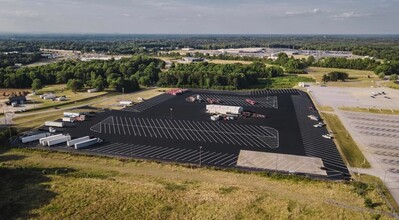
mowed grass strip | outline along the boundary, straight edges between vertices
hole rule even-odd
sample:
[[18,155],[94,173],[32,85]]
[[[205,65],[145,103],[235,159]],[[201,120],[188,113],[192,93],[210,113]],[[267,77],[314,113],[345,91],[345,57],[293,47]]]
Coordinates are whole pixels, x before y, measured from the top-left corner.
[[330,106],[317,106],[317,108],[319,111],[323,111],[332,112],[334,111],[334,108]]
[[367,108],[363,108],[345,107],[341,107],[338,109],[345,111],[359,112],[368,113],[382,114],[393,115],[399,115],[399,110],[397,109],[381,109]]
[[344,159],[349,166],[353,167],[366,168],[370,167],[369,163],[353,139],[343,125],[340,120],[335,114],[325,113],[322,112],[321,114],[323,118],[327,123],[329,129],[333,131],[333,135],[335,140]]
[[311,78],[303,76],[295,75],[286,75],[284,76],[272,78],[262,78],[258,79],[258,83],[255,85],[250,86],[249,89],[261,89],[270,88],[274,89],[291,88],[298,85],[299,82],[315,82],[315,80]]
[[[0,200],[0,211],[5,219],[22,218],[51,219],[214,219],[371,219],[378,216],[384,219],[390,219],[389,208],[375,189],[367,187],[359,193],[358,186],[351,183],[320,181],[297,178],[275,178],[255,173],[241,173],[207,169],[190,168],[182,166],[151,162],[76,155],[61,153],[23,149],[13,149],[0,154],[0,173],[2,174],[0,192],[3,199]],[[364,204],[365,195],[372,200],[377,205],[372,209],[366,208]]]
[[43,125],[45,121],[53,121],[62,118],[63,114],[63,109],[59,111],[38,113],[34,115],[30,115],[18,117],[13,119],[13,123],[14,123],[13,127],[18,128],[16,129],[20,132],[30,130],[30,129],[39,127]]

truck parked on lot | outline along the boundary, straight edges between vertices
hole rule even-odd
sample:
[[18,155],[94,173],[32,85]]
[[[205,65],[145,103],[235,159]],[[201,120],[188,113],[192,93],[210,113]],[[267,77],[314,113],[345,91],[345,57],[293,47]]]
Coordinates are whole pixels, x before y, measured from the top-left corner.
[[67,117],[63,117],[62,120],[64,122],[69,122],[73,123],[75,120],[75,118]]
[[246,99],[245,101],[250,104],[253,105],[257,104],[255,103],[257,102],[251,99]]

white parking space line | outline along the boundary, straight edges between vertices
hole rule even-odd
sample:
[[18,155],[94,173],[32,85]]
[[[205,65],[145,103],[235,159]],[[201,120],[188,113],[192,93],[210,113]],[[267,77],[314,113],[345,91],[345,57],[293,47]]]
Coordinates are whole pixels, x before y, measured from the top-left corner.
[[126,127],[128,131],[129,135],[130,136],[131,136],[130,127],[128,122],[126,118],[127,117],[124,117],[126,125],[128,125]]
[[[130,136],[142,136],[152,138],[163,138],[180,140],[195,141],[209,143],[217,143],[257,147],[264,148],[269,146],[273,148],[277,145],[278,147],[278,132],[273,128],[251,125],[233,124],[221,122],[214,123],[208,122],[184,120],[161,119],[111,116],[110,117],[96,125],[98,127],[92,131],[99,132],[98,125],[104,125],[104,128],[99,129],[106,134],[114,134]],[[106,125],[114,127],[113,128],[107,129]]]

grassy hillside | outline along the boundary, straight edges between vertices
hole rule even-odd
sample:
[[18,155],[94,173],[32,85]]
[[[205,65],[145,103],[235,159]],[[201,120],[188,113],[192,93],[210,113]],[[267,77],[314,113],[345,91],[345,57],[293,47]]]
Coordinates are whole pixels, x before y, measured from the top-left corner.
[[[379,217],[386,219],[392,218],[386,213],[389,209],[375,188],[371,185],[316,181],[291,177],[283,177],[279,175],[271,175],[230,172],[207,169],[201,169],[139,161],[128,161],[106,158],[93,157],[17,149],[13,149],[0,154],[0,196],[0,212],[4,218],[67,219],[217,219],[368,219]],[[365,201],[369,197],[372,202],[366,209]]]

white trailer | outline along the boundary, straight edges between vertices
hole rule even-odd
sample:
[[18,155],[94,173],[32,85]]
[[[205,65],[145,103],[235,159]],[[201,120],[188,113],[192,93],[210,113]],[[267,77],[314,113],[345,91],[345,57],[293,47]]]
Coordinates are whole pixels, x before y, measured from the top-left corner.
[[41,99],[45,99],[43,98],[53,96],[55,97],[56,96],[52,93],[46,93],[39,96]]
[[239,106],[234,106],[216,105],[206,105],[206,109],[207,113],[214,114],[235,114],[233,115],[241,114],[242,110],[243,112],[243,107]]
[[73,146],[77,143],[85,141],[90,139],[90,138],[89,136],[86,136],[82,137],[68,141],[67,142],[67,146],[69,147]]
[[39,143],[44,146],[45,145],[47,145],[47,141],[50,140],[55,139],[59,137],[64,136],[63,134],[56,134],[58,135],[47,136],[49,137],[44,137],[39,139]]
[[44,96],[43,99],[46,100],[51,100],[56,98],[56,96],[52,94],[51,94]]
[[64,112],[63,115],[65,117],[78,117],[82,114],[81,113],[69,112],[68,112]]
[[66,101],[67,99],[68,98],[61,96],[63,97],[58,97],[54,100],[59,101]]
[[87,92],[90,93],[98,92],[98,89],[94,88],[95,89],[88,89]]
[[134,102],[130,101],[119,101],[119,104],[122,105],[130,105]]
[[62,122],[46,121],[45,124],[45,126],[56,127],[61,127],[61,129],[64,125],[64,123]]
[[39,140],[41,138],[47,137],[50,134],[48,133],[41,133],[37,134],[24,137],[21,137],[21,139],[22,143],[26,143]]
[[79,149],[91,146],[101,142],[102,140],[98,138],[95,138],[91,139],[84,141],[76,143],[75,143],[74,147],[75,149]]
[[63,117],[62,120],[64,122],[69,122],[73,123],[75,120],[75,118],[67,117]]
[[70,135],[65,135],[58,137],[58,138],[47,141],[47,146],[51,147],[52,146],[59,144],[64,143],[70,140],[71,140],[71,139]]

